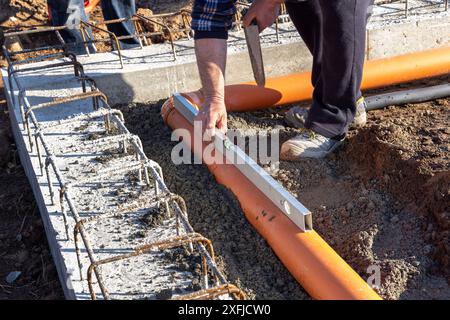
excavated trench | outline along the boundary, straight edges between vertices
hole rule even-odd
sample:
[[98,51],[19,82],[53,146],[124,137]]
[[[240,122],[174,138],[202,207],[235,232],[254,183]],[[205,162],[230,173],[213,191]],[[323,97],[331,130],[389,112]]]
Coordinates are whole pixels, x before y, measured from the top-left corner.
[[[449,299],[450,295],[448,268],[449,250],[449,174],[450,164],[448,153],[450,132],[447,125],[450,118],[448,98],[435,102],[406,108],[398,107],[370,113],[368,126],[358,132],[352,132],[343,147],[335,154],[323,160],[306,160],[296,163],[282,161],[273,176],[313,212],[315,230],[365,279],[371,275],[370,266],[379,268],[381,275],[381,285],[377,292],[385,299]],[[230,281],[239,284],[253,299],[309,299],[308,295],[297,283],[263,240],[246,220],[237,201],[231,192],[217,183],[204,165],[174,165],[170,157],[172,148],[177,142],[171,142],[171,131],[163,122],[159,114],[161,102],[151,104],[131,104],[117,107],[124,112],[127,127],[142,139],[147,155],[162,165],[168,187],[186,199],[191,223],[196,230],[212,240],[217,251],[220,266]],[[246,131],[280,129],[281,142],[296,134],[296,130],[285,126],[283,118],[285,108],[230,115],[229,127]],[[413,139],[430,139],[432,143],[427,145]],[[422,138],[417,137],[419,132],[426,135]]]

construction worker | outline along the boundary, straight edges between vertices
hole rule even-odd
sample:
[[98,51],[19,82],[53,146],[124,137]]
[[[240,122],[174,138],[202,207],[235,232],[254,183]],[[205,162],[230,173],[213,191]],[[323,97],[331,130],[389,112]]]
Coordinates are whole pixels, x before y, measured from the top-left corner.
[[[87,0],[48,0],[49,14],[53,26],[67,26],[67,29],[60,32],[65,42],[69,44],[69,50],[78,54],[86,53],[84,45],[80,43],[84,41],[77,27],[80,21],[88,21],[88,17],[84,8]],[[103,0],[101,4],[103,15],[105,20],[113,20],[123,18],[128,18],[135,14],[135,0]],[[134,34],[134,27],[130,21],[117,23],[107,25],[108,30],[116,34],[116,36],[125,36]],[[130,48],[138,45],[138,40],[134,38],[121,40],[120,44],[122,48]],[[88,46],[90,51],[95,51],[95,47],[92,44]],[[88,32],[92,35],[91,31]]]
[[[313,100],[310,110],[302,108],[293,108],[286,113],[286,122],[298,128],[304,128],[303,133],[283,143],[280,154],[281,159],[297,160],[303,158],[321,158],[326,156],[342,143],[351,124],[362,126],[366,123],[365,103],[360,90],[365,52],[365,38],[366,26],[374,0],[285,0],[287,11],[296,28],[313,56],[312,77],[311,81],[314,87]],[[192,15],[192,26],[195,32],[195,44],[197,60],[202,86],[201,92],[203,103],[198,118],[210,135],[214,135],[214,129],[225,133],[227,129],[227,114],[224,101],[224,80],[228,31],[231,26],[236,9],[233,0],[195,0]],[[274,22],[278,14],[279,7],[283,0],[254,0],[243,20],[244,28],[256,19],[260,32]]]

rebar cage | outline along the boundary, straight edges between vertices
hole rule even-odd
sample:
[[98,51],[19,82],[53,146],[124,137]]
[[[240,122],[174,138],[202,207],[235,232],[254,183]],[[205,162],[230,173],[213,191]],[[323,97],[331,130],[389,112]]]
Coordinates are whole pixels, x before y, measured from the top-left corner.
[[[121,112],[110,107],[106,96],[98,89],[94,80],[85,74],[83,66],[77,61],[77,56],[69,52],[59,33],[65,27],[47,27],[6,33],[5,37],[19,36],[32,33],[47,32],[55,32],[61,43],[57,45],[11,52],[3,45],[3,53],[8,64],[8,81],[10,92],[9,100],[19,106],[22,119],[22,128],[26,133],[29,145],[28,153],[37,157],[41,176],[45,175],[52,206],[55,205],[58,194],[59,214],[64,222],[66,240],[73,240],[78,262],[80,280],[86,279],[92,299],[98,299],[94,287],[96,282],[104,299],[111,298],[102,273],[102,266],[112,262],[131,259],[149,252],[165,250],[177,247],[184,247],[189,254],[195,251],[202,256],[202,283],[201,290],[173,297],[177,299],[213,299],[227,297],[238,299],[246,299],[245,293],[237,287],[229,283],[218,268],[215,259],[213,246],[210,240],[195,232],[188,220],[187,208],[183,198],[170,192],[164,181],[162,169],[157,163],[147,158],[140,139],[129,132],[124,123],[124,118]],[[85,227],[90,223],[106,219],[113,223],[116,215],[125,215],[136,208],[137,204],[132,202],[116,210],[84,218],[80,216],[80,206],[70,191],[78,185],[96,184],[109,179],[111,174],[120,172],[137,174],[139,187],[145,186],[153,188],[155,195],[146,202],[165,206],[167,217],[175,217],[177,222],[177,235],[169,238],[145,244],[132,249],[131,253],[118,255],[107,259],[98,259],[89,233]],[[108,136],[96,140],[95,145],[120,146],[124,153],[133,153],[136,160],[118,168],[114,167],[93,173],[88,178],[69,183],[58,164],[56,154],[47,141],[46,132],[58,126],[66,126],[77,121],[90,121],[100,119]],[[73,77],[80,85],[81,92],[67,97],[55,97],[48,102],[32,105],[21,80],[21,73],[68,67],[73,68],[74,72]],[[67,104],[81,101],[90,101],[92,111],[71,117],[59,119],[56,123],[41,123],[36,116],[36,111],[52,107],[64,108]],[[144,21],[156,23],[156,19],[168,15],[161,15],[150,18],[136,15],[129,19],[136,25],[136,36],[142,45],[146,43],[146,38],[157,33],[142,32],[138,25]],[[79,238],[81,239],[90,263],[87,272],[87,278],[83,276]],[[115,45],[121,59],[119,40],[124,39],[108,33]],[[174,57],[176,56],[170,29],[166,25],[161,25],[171,41]],[[83,28],[98,28],[92,23],[81,23],[80,29],[83,34]],[[18,59],[19,54],[35,53],[35,56]],[[182,30],[188,38],[191,28],[187,26]],[[73,219],[74,229],[70,232],[69,219]],[[98,40],[85,38],[85,45]],[[49,49],[57,52],[38,55]],[[30,64],[43,61],[48,63],[26,66]],[[121,19],[102,23],[112,23],[126,20]],[[86,140],[85,145],[95,143]]]

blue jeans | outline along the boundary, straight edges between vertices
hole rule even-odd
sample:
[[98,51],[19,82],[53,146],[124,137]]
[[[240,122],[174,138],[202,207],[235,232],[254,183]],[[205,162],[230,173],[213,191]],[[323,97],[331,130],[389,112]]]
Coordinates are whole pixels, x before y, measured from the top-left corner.
[[[84,9],[84,0],[48,0],[48,4],[51,12],[53,26],[68,26],[66,30],[60,31],[65,42],[69,44],[69,51],[79,54],[87,53],[84,47],[81,43],[83,39],[78,29],[74,27],[81,21],[89,21]],[[111,20],[130,17],[136,12],[135,5],[135,0],[109,0],[105,1],[101,1],[101,5],[103,14],[105,20]],[[107,25],[108,30],[116,34],[116,36],[122,36],[133,35],[135,31],[132,23],[130,21],[126,22],[116,23]],[[135,46],[139,43],[136,38],[121,40],[121,46],[126,47]],[[94,50],[93,46],[89,46],[91,52]],[[92,35],[90,29],[88,32]]]

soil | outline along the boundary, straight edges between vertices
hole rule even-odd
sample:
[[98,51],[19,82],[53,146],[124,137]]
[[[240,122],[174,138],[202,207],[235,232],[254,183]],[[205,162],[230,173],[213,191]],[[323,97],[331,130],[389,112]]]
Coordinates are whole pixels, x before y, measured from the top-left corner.
[[155,14],[164,13],[169,13],[192,7],[193,0],[136,0],[137,7],[151,9]]
[[[367,126],[357,132],[351,132],[342,149],[325,160],[303,160],[297,163],[281,161],[280,170],[273,175],[306,206],[313,212],[314,227],[335,250],[363,277],[368,275],[368,267],[372,265],[381,267],[381,288],[377,291],[386,299],[450,299],[449,256],[450,161],[448,151],[450,139],[448,125],[450,119],[449,98],[426,103],[389,108],[385,110],[370,112]],[[248,129],[260,128],[265,130],[283,125],[283,114],[286,109],[276,109],[247,114],[235,114],[230,117],[229,126],[233,128]],[[281,143],[296,131],[291,129],[281,129]]]
[[[370,266],[380,267],[382,284],[377,290],[384,299],[450,299],[449,258],[450,165],[449,152],[450,132],[447,125],[450,119],[449,98],[425,103],[396,107],[370,112],[368,126],[358,131],[352,131],[342,148],[338,152],[324,160],[304,160],[300,162],[281,162],[279,170],[272,175],[313,212],[315,228],[334,249],[365,279],[370,275]],[[267,245],[246,221],[234,196],[224,187],[218,186],[203,165],[174,165],[170,159],[170,152],[175,142],[169,143],[170,133],[159,118],[160,102],[150,105],[133,104],[119,108],[124,112],[128,127],[143,140],[146,153],[162,165],[169,187],[186,199],[191,222],[196,230],[213,240],[224,271],[230,280],[239,283],[252,298],[304,299],[308,297],[285,269]],[[249,131],[280,129],[281,143],[299,132],[284,125],[284,113],[287,108],[229,115],[229,127]]]
[[[63,299],[63,294],[56,270],[49,249],[41,218],[30,186],[19,161],[18,154],[9,130],[9,121],[3,104],[0,108],[0,144],[1,148],[0,159],[0,299]],[[21,271],[20,276],[12,283],[6,282],[6,277],[13,271]]]
[[[450,159],[449,155],[450,145],[450,130],[448,126],[450,119],[450,99],[442,99],[431,103],[416,104],[414,111],[407,107],[402,108],[396,107],[386,112],[374,112],[371,122],[372,126],[362,131],[359,135],[352,137],[354,146],[361,146],[361,151],[357,153],[354,147],[350,147],[348,153],[348,161],[361,169],[360,175],[364,180],[377,179],[378,185],[391,194],[401,203],[405,206],[405,210],[416,214],[424,220],[422,224],[424,239],[433,246],[430,250],[429,256],[438,263],[439,267],[450,283]],[[394,119],[388,115],[393,111],[398,116]]]
[[[22,26],[44,26],[49,24],[49,20],[46,0],[15,0],[9,1],[1,0],[0,5],[0,45],[3,45],[4,39],[3,33],[7,31],[17,30]],[[137,12],[145,16],[149,16],[153,14],[177,12],[183,9],[190,9],[193,2],[192,0],[184,0],[180,1],[176,0],[163,1],[153,0],[148,1],[142,0],[136,2]],[[35,48],[43,46],[54,45],[59,43],[56,37],[53,33],[40,33],[42,34],[25,35],[14,39],[11,44],[13,51],[19,51],[23,48]],[[166,17],[158,20],[165,23],[172,31],[173,41],[188,36],[187,32],[180,32],[176,30],[186,27],[182,17],[178,16]],[[90,14],[90,21],[99,23],[104,20],[101,7],[97,6]],[[169,35],[165,33],[161,35],[150,36],[149,43],[160,43],[169,40]],[[149,32],[163,32],[162,27],[154,23],[144,23],[145,30]],[[108,51],[112,49],[109,42],[96,42],[96,49],[100,52]],[[94,29],[93,32],[95,39],[109,39],[109,36],[104,32]],[[16,56],[21,59],[28,57],[36,56],[36,53]],[[39,52],[42,54],[51,54],[59,50],[47,50]],[[0,67],[7,66],[0,52]],[[104,29],[107,27],[100,23],[98,26]],[[190,14],[184,15],[190,22]]]

